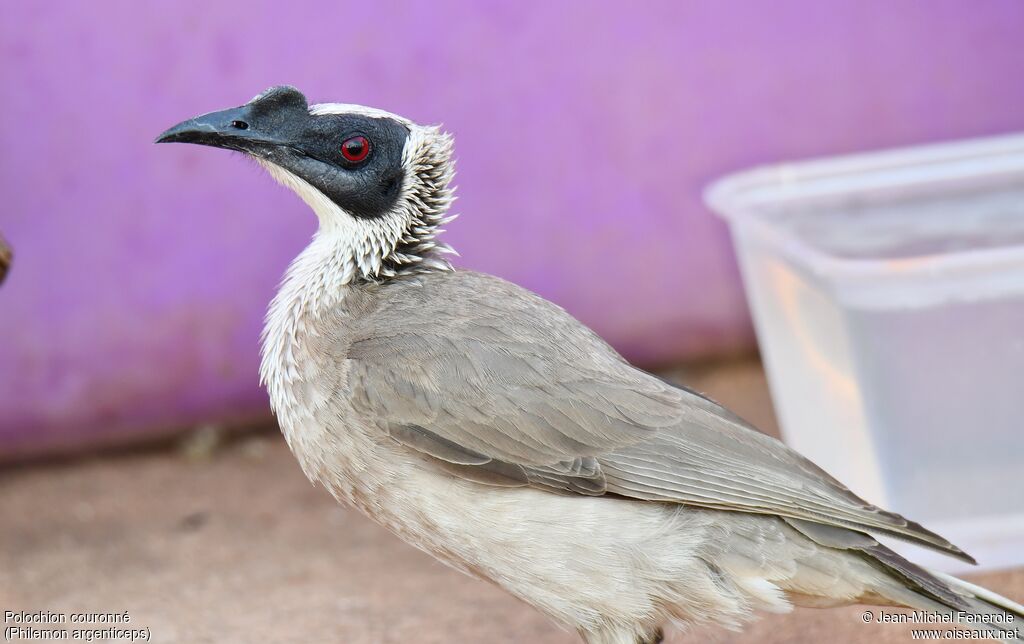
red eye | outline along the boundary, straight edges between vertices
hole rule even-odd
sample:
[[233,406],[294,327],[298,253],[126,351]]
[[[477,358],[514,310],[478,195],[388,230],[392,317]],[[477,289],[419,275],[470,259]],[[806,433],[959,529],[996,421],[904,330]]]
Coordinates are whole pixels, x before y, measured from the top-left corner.
[[357,163],[366,159],[370,151],[370,142],[365,136],[356,136],[346,140],[342,143],[341,150],[343,157],[350,162]]

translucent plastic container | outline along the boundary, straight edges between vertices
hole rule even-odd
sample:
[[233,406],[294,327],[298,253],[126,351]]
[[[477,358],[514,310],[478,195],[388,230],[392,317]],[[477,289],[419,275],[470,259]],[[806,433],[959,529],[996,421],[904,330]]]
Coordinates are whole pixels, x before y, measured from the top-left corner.
[[[988,568],[1024,564],[1024,134],[766,167],[723,178],[708,189],[705,200],[729,222],[784,439],[868,500],[917,520],[961,546]],[[954,560],[926,555],[924,563],[948,570],[963,569]]]

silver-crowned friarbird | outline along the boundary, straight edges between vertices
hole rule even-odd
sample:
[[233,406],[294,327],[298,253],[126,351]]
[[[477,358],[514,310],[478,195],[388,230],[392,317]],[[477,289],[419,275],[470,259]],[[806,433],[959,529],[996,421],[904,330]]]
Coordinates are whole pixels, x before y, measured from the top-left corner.
[[711,401],[635,368],[566,311],[522,288],[487,274],[453,269],[445,257],[452,249],[436,239],[452,201],[452,139],[447,133],[380,110],[345,104],[308,105],[304,95],[292,87],[272,87],[241,107],[205,114],[169,129],[157,139],[227,148],[248,154],[305,201],[320,219],[313,241],[291,264],[266,318],[260,371],[287,442],[307,476],[413,545],[471,575],[490,580],[596,644],[644,644],[661,640],[664,626],[719,625],[738,628],[758,610],[784,611],[794,604],[817,606],[863,603],[1023,617],[1021,606],[988,591],[916,566],[875,540],[870,533],[897,537],[971,562],[967,554],[921,525],[867,503],[808,460]]

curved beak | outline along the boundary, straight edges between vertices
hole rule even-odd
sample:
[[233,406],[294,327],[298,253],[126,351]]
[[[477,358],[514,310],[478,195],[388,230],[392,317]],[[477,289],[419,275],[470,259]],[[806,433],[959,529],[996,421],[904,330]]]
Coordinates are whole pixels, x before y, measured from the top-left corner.
[[187,120],[168,129],[156,139],[154,143],[189,143],[224,148],[253,153],[268,146],[276,146],[286,144],[269,132],[263,132],[254,126],[251,107],[249,105],[213,112]]

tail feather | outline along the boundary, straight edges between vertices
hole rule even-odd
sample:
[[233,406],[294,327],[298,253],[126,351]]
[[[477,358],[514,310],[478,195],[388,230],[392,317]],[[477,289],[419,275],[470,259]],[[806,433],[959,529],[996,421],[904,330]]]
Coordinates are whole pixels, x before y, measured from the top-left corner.
[[[885,575],[867,587],[868,592],[860,600],[883,603],[892,603],[912,609],[933,611],[955,616],[954,622],[964,628],[989,635],[1003,634],[1002,639],[1015,639],[1024,642],[1024,607],[1011,600],[986,589],[943,573],[929,570],[914,564],[868,535],[858,531],[821,525],[798,520],[784,519],[788,524],[819,545],[833,550],[841,550],[865,559]],[[959,619],[962,613],[972,616],[991,616],[989,620],[979,617]]]
[[983,622],[988,629],[999,631],[1015,632],[1017,640],[1024,641],[1024,606],[984,588],[938,571],[928,571],[932,576],[946,584],[952,590],[966,599],[970,606],[969,612],[978,615],[985,615],[1002,616],[993,620]]
[[973,599],[1001,609],[1006,612],[1024,621],[1024,606],[984,588],[938,571],[928,571],[934,576],[947,584],[956,591]]
[[926,596],[943,606],[956,611],[968,611],[972,608],[971,604],[962,593],[958,593],[942,580],[935,577],[933,573],[911,562],[884,545],[876,543],[875,545],[861,548],[859,550],[884,567],[892,575],[896,577],[907,587],[915,592]]
[[940,572],[928,570],[911,563],[882,545],[866,553],[885,567],[903,587],[884,593],[889,599],[912,609],[934,611],[954,617],[953,623],[993,639],[1024,641],[1024,607],[1007,598],[981,587]]

